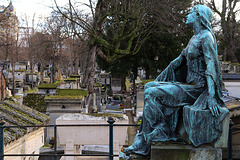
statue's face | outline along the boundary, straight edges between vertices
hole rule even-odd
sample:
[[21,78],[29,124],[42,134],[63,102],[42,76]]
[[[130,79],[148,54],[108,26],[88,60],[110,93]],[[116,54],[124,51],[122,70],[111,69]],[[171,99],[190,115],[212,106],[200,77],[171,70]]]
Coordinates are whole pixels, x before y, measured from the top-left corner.
[[190,13],[186,16],[187,22],[186,20],[186,24],[187,24],[192,26],[195,22],[196,24],[197,15],[196,8],[193,8]]

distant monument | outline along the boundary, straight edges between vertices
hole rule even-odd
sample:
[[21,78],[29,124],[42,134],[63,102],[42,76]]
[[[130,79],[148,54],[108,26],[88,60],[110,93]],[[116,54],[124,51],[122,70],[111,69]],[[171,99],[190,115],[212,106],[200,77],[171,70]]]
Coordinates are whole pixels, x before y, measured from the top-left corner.
[[[187,46],[176,59],[172,61],[164,71],[158,76],[154,82],[150,82],[145,85],[144,98],[143,120],[139,131],[135,137],[133,144],[120,153],[120,155],[134,153],[144,155],[149,155],[151,148],[151,142],[180,141],[184,139],[178,130],[179,126],[183,128],[186,132],[188,141],[193,145],[193,148],[205,144],[216,148],[226,146],[227,142],[228,128],[223,128],[223,124],[228,127],[229,119],[229,113],[222,99],[221,82],[221,77],[219,67],[216,38],[209,23],[212,21],[212,13],[210,9],[203,5],[195,5],[187,17],[186,24],[190,25],[194,30],[194,34]],[[219,149],[217,152],[219,159]],[[225,133],[222,129],[227,130]],[[221,137],[225,135],[225,139]],[[195,156],[198,152],[194,152]]]

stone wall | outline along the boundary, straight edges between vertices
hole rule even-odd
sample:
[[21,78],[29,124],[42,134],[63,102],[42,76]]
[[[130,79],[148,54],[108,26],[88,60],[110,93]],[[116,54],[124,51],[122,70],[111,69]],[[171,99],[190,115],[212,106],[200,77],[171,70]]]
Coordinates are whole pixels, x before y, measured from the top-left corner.
[[[82,99],[59,99],[61,98],[47,99],[45,97],[46,108],[47,106],[46,113],[46,114],[50,116],[51,121],[50,124],[55,124],[55,120],[62,115],[66,113],[81,113],[82,111]],[[47,140],[53,137],[54,133],[53,128],[49,128],[51,127],[47,128]]]
[[[40,128],[32,132],[28,133],[14,141],[11,141],[13,142],[7,144],[4,149],[4,154],[39,154],[39,150],[44,144],[44,128]],[[4,157],[4,160],[23,160],[24,158],[27,160],[29,159],[34,160],[38,160],[38,156],[31,156],[31,159],[29,156],[23,157],[19,156],[11,157],[8,156]]]

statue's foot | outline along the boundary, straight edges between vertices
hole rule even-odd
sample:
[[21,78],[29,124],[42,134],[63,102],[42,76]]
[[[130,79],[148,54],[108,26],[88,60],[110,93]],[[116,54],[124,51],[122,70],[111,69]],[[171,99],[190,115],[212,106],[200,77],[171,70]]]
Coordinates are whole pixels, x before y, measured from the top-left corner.
[[151,133],[147,134],[144,134],[144,138],[146,143],[149,144],[159,132],[159,129],[154,129]]
[[125,160],[129,160],[129,156],[128,156],[124,153],[123,152],[119,152],[119,158],[121,158]]
[[151,137],[151,133],[149,134],[143,134],[144,138],[146,144],[149,144],[151,140],[152,136]]
[[124,153],[129,154],[130,154],[135,150],[137,149],[132,145],[127,148],[124,148],[123,152],[124,150]]

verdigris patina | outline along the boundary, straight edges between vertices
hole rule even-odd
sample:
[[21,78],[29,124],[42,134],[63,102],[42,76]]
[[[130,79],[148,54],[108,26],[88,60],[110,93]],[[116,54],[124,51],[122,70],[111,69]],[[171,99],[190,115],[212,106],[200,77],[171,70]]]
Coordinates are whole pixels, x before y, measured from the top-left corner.
[[176,132],[180,111],[181,110],[184,126],[191,142],[196,146],[207,143],[211,143],[217,140],[222,131],[222,122],[225,116],[229,113],[222,99],[221,86],[221,77],[219,67],[216,39],[211,27],[210,24],[212,20],[212,13],[210,9],[203,5],[195,5],[188,15],[186,23],[194,28],[194,35],[189,42],[187,46],[176,59],[172,61],[164,71],[158,76],[154,82],[150,82],[145,85],[144,100],[145,104],[143,112],[143,118],[141,126],[134,140],[133,144],[129,147],[124,149],[124,153],[135,153],[145,155],[150,154],[150,141],[177,141],[179,137]]

